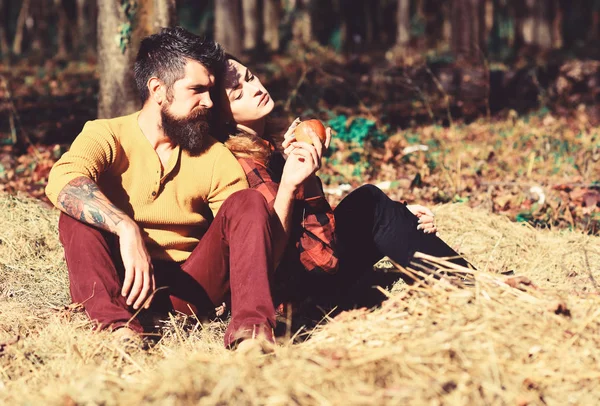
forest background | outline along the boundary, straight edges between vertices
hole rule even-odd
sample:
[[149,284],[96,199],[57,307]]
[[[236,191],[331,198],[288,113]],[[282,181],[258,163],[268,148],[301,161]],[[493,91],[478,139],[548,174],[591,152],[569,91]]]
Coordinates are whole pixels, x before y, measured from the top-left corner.
[[336,131],[336,137],[321,175],[332,203],[363,182],[376,183],[395,198],[431,205],[460,201],[537,226],[577,229],[597,236],[600,231],[600,138],[598,134],[600,78],[600,0],[376,0],[217,0],[213,1],[169,0],[0,0],[0,189],[13,193],[22,192],[44,200],[43,190],[50,167],[67,148],[87,120],[129,113],[139,108],[131,74],[132,61],[141,38],[165,26],[179,25],[219,41],[229,52],[243,59],[257,72],[277,102],[277,114],[290,117],[319,117]]
[[[600,1],[585,0],[213,0],[0,0],[0,399],[0,404],[112,405],[125,404],[353,405],[442,404],[579,405],[600,404],[600,243],[600,109]],[[328,199],[334,204],[362,182],[375,183],[392,197],[432,207],[442,238],[479,270],[452,269],[466,278],[429,278],[417,268],[403,275],[421,276],[413,284],[398,283],[384,291],[389,297],[380,308],[325,314],[316,330],[303,327],[293,311],[277,318],[285,333],[272,357],[228,351],[222,347],[226,319],[201,324],[197,318],[174,314],[160,321],[156,344],[147,349],[126,348],[105,332],[90,332],[93,326],[80,304],[70,302],[67,268],[57,230],[58,210],[49,208],[43,193],[50,168],[71,143],[87,120],[124,114],[138,109],[130,68],[141,38],[165,26],[177,24],[216,39],[253,68],[276,100],[276,114],[285,117],[319,118],[336,130],[332,146],[320,173]],[[400,272],[384,260],[376,267],[378,272]],[[443,260],[428,260],[436,269],[448,266]]]

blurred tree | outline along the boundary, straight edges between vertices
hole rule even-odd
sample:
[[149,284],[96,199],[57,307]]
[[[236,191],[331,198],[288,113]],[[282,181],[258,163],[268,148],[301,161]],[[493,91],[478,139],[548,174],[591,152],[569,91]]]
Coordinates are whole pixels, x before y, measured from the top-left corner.
[[597,41],[600,36],[600,0],[593,0],[592,7],[592,13],[591,26],[589,31],[589,35],[588,37],[590,41]]
[[554,8],[555,4],[555,0],[519,0],[515,2],[516,16],[516,27],[518,34],[519,42],[526,46],[535,47],[542,49],[548,49],[552,47],[553,43],[553,37],[552,22],[555,12]]
[[215,24],[214,28],[215,36],[215,40],[221,44],[226,50],[229,53],[236,56],[240,56],[242,49],[242,32],[241,7],[240,0],[217,0],[215,3]]
[[[140,106],[133,78],[133,64],[141,38],[158,31],[161,26],[171,26],[175,24],[174,0],[124,0],[110,1],[98,0],[98,70],[100,74],[100,87],[98,105],[98,118],[116,117],[136,111]],[[114,40],[116,32],[118,41]]]
[[9,19],[7,8],[8,3],[4,0],[0,0],[0,53],[4,61],[8,60],[10,56],[10,49],[7,36]]
[[410,0],[398,0],[397,17],[397,25],[396,46],[403,48],[407,46],[410,40],[410,24],[411,20],[410,9]]
[[280,48],[279,26],[281,15],[281,2],[278,0],[264,0],[263,9],[263,23],[264,27],[263,34],[263,41],[269,51],[276,51]]
[[448,19],[448,16],[445,16],[444,12],[448,8],[442,7],[435,1],[427,0],[423,4],[424,21],[426,41],[426,47],[429,49],[433,49],[437,48],[439,42],[443,39],[444,35],[443,31],[444,27],[444,21]]
[[76,21],[72,31],[73,45],[81,55],[88,55],[95,54],[96,34],[97,10],[96,2],[87,0],[76,0],[76,8],[74,17]]
[[312,28],[313,30],[312,14],[310,8],[311,4],[311,0],[289,0],[290,7],[294,10],[294,18],[292,26],[292,34],[294,41],[295,41],[301,44],[307,44],[312,41]]
[[89,21],[87,20],[86,5],[86,0],[76,0],[77,14],[77,45],[80,49],[84,48],[88,38],[88,33]]
[[[56,1],[50,2],[43,0],[32,0],[28,17],[26,19],[27,36],[29,40],[27,44],[32,52],[37,57],[43,57],[47,55],[57,54],[56,48],[53,48],[53,41],[54,39],[60,47],[61,37],[60,27],[56,27],[55,36],[50,35],[49,27],[53,25],[58,26],[58,13],[56,13]],[[66,53],[66,48],[63,54],[59,57],[64,57]],[[62,39],[66,42],[66,37]]]
[[176,0],[153,0],[154,10],[155,27],[167,27],[175,25],[177,22],[177,15]]
[[57,50],[56,57],[62,59],[66,58],[68,53],[67,48],[67,39],[69,28],[69,22],[66,11],[63,6],[62,0],[54,0],[54,11],[58,18],[56,19],[57,41]]
[[[563,38],[563,46],[570,50],[584,49],[589,44],[587,40],[594,35],[593,21],[594,11],[600,9],[600,4],[594,0],[560,0],[560,7],[562,14],[562,27],[561,31]],[[586,51],[590,51],[589,47]]]
[[508,0],[493,0],[493,19],[489,45],[490,53],[502,57],[506,57],[511,51],[512,45],[514,42],[514,23],[511,17],[511,11]]
[[23,39],[25,27],[26,22],[29,15],[30,4],[30,0],[23,0],[19,13],[17,20],[15,34],[13,41],[12,52],[15,56],[20,56],[22,52]]
[[475,62],[479,61],[484,55],[486,50],[485,5],[485,0],[452,0],[451,13],[451,23],[452,27],[451,40],[451,47],[455,57],[460,60]]
[[243,50],[250,51],[257,49],[259,38],[259,33],[261,22],[258,5],[258,0],[241,0],[242,5],[243,27],[244,31],[243,36]]

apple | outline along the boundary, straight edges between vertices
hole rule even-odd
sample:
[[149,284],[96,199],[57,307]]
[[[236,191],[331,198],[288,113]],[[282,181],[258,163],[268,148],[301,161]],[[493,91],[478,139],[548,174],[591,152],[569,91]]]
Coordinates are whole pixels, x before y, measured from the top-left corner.
[[294,133],[296,140],[300,142],[304,142],[308,143],[312,145],[313,143],[312,139],[309,134],[310,134],[310,130],[313,130],[320,140],[323,145],[326,140],[326,131],[324,126],[320,120],[314,119],[309,120],[303,121],[295,128]]

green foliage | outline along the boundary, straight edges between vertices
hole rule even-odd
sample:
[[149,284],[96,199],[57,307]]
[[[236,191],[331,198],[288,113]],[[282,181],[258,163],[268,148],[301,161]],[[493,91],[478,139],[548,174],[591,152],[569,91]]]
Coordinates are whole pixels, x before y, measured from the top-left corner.
[[134,21],[137,11],[138,4],[136,0],[121,0],[121,4],[120,9],[124,13],[127,20],[125,23],[121,24],[119,28],[119,32],[116,37],[117,44],[119,45],[122,54],[124,54],[127,48],[130,43],[133,30]]
[[375,121],[360,117],[353,118],[350,122],[345,115],[340,115],[327,122],[327,125],[331,127],[335,132],[337,138],[346,143],[355,145],[364,148],[367,142],[369,142],[380,147],[388,136],[377,128]]
[[[378,129],[375,121],[362,117],[357,117],[349,118],[344,115],[338,115],[326,122],[327,126],[331,127],[335,135],[336,142],[332,142],[329,149],[329,153],[334,155],[327,158],[329,164],[337,168],[342,172],[341,176],[333,177],[322,179],[326,184],[328,181],[347,182],[352,178],[359,178],[365,175],[369,170],[374,169],[370,163],[371,159],[370,153],[374,148],[380,148],[388,137],[386,133]],[[335,153],[338,149],[336,143],[343,142],[345,146],[344,150],[337,154]]]
[[343,42],[342,38],[342,30],[340,26],[332,31],[331,35],[329,39],[329,45],[338,53],[342,51]]
[[426,22],[424,16],[417,13],[412,16],[410,26],[410,33],[412,37],[422,37],[425,35],[426,27]]

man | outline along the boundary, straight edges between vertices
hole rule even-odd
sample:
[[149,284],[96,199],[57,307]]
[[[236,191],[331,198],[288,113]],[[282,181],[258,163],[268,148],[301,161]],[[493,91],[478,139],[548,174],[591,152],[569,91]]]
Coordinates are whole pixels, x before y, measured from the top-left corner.
[[156,287],[167,286],[169,295],[165,295],[168,307],[188,314],[207,315],[230,299],[232,318],[225,335],[225,345],[230,348],[248,337],[264,336],[271,342],[275,315],[268,283],[272,265],[270,213],[260,192],[248,189],[245,175],[230,152],[208,134],[207,113],[212,106],[209,91],[224,63],[223,49],[214,42],[205,40],[178,27],[165,29],[142,40],[135,64],[134,75],[143,106],[141,110],[128,116],[87,122],[67,153],[52,167],[46,192],[53,204],[62,211],[59,223],[60,240],[64,247],[70,281],[70,290],[73,301],[83,304],[88,315],[101,328],[110,328],[127,337],[144,330],[134,315],[142,308],[149,308]]

